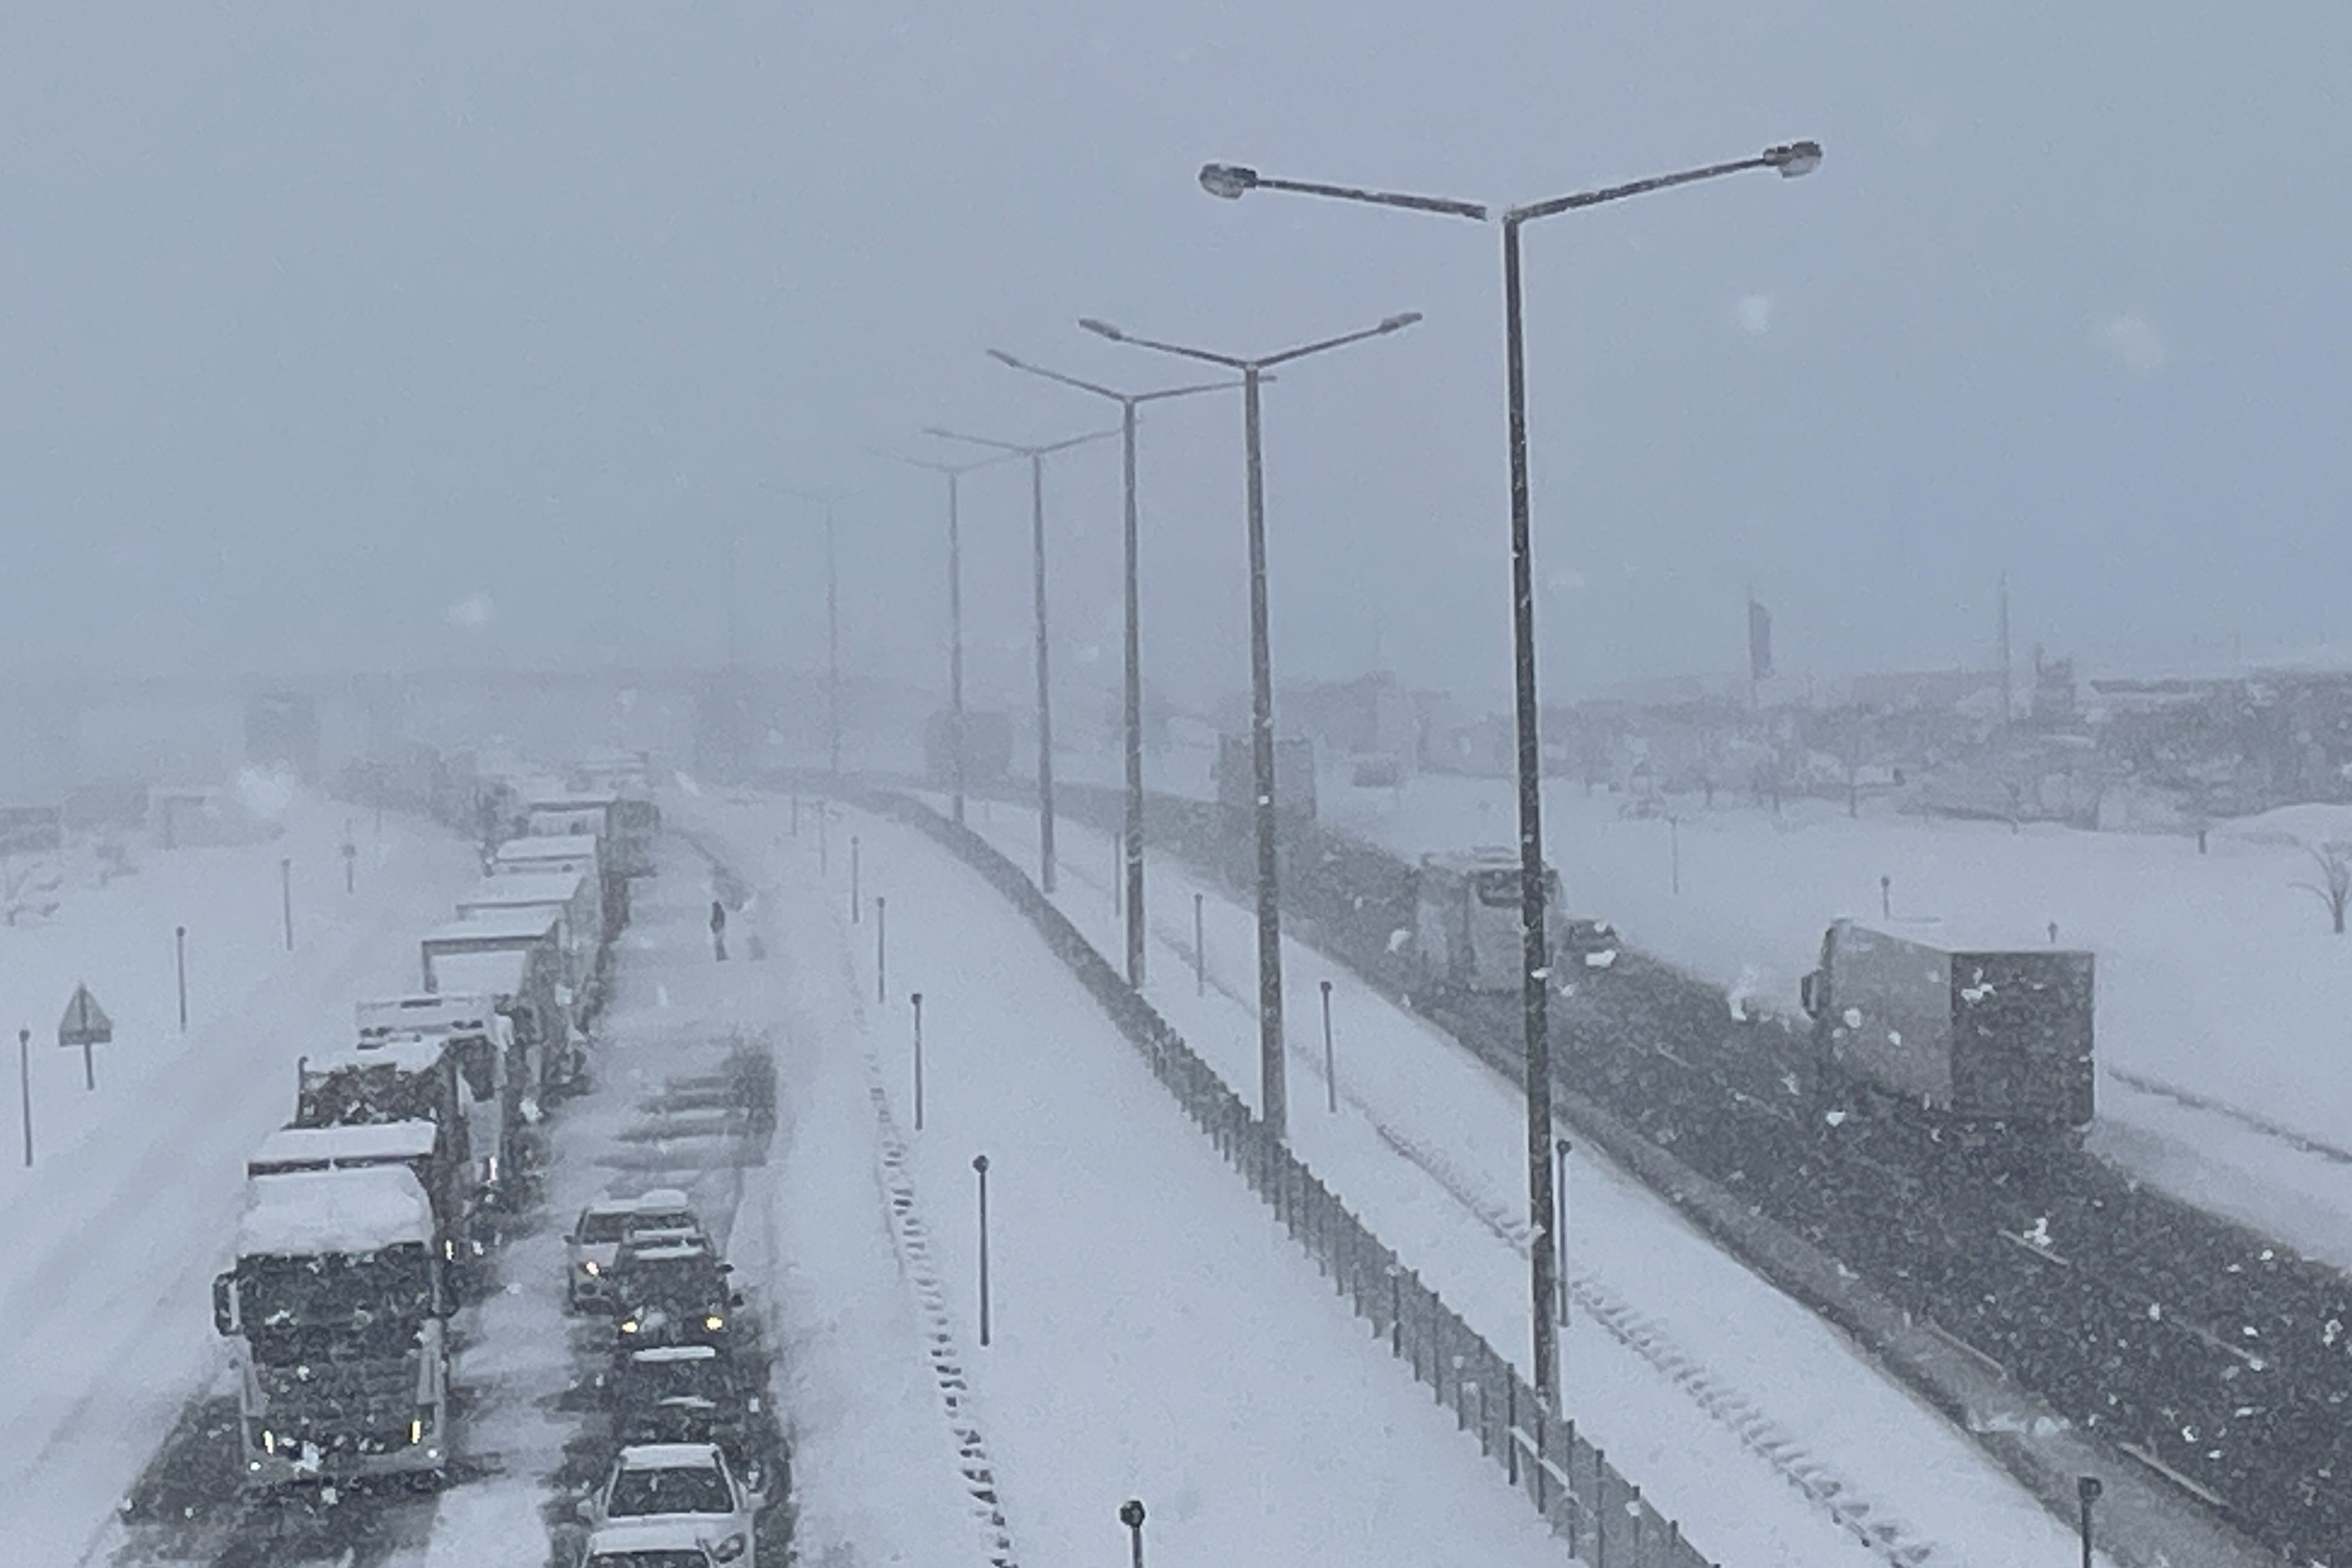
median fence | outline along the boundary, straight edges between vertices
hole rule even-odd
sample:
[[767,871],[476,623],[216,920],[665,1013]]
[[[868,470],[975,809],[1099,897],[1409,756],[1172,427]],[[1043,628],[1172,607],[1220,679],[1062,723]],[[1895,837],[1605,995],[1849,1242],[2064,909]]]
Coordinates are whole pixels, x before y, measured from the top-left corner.
[[861,803],[928,833],[980,873],[1027,917],[1221,1152],[1272,1209],[1331,1283],[1480,1448],[1589,1568],[1713,1568],[1709,1561],[1577,1431],[1575,1423],[1550,1414],[1512,1366],[1264,1127],[1247,1106],[1034,886],[1024,872],[976,835],[905,796],[877,793]]

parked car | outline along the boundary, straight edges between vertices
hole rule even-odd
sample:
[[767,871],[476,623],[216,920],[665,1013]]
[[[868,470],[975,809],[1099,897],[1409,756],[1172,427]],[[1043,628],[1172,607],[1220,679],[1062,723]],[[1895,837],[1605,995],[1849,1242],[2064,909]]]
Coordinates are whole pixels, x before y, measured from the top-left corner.
[[579,1505],[578,1514],[592,1531],[592,1541],[613,1527],[636,1524],[681,1527],[674,1541],[689,1539],[708,1551],[715,1564],[751,1564],[756,1559],[756,1518],[768,1500],[737,1475],[719,1447],[707,1443],[635,1445],[620,1449],[603,1484]]

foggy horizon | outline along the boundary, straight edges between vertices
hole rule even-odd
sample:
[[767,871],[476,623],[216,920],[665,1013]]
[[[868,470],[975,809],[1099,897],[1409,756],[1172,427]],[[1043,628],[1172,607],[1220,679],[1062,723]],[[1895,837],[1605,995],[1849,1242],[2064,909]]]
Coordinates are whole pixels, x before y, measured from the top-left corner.
[[[926,424],[1034,441],[1100,427],[1115,409],[991,364],[987,347],[1128,387],[1172,384],[1200,367],[1089,339],[1076,316],[1234,352],[1260,352],[1419,309],[1422,325],[1289,370],[1265,397],[1276,669],[1287,681],[1391,665],[1412,684],[1495,695],[1507,679],[1499,312],[1493,227],[1267,194],[1223,204],[1193,183],[1202,162],[1508,203],[1819,137],[1829,159],[1810,180],[1751,175],[1538,224],[1527,235],[1534,491],[1547,692],[1564,699],[1631,677],[1738,669],[1749,590],[1775,613],[1780,667],[1791,674],[1990,665],[1997,576],[2010,576],[2016,644],[2126,673],[2301,656],[2336,641],[2330,583],[2352,566],[2329,379],[2351,321],[2318,191],[2347,136],[2311,82],[2336,16],[2218,28],[2184,13],[2145,18],[2132,37],[2021,6],[1930,19],[1823,4],[1622,18],[1495,5],[1358,26],[1337,6],[1158,14],[700,8],[686,19],[541,5],[284,20],[181,11],[127,24],[77,8],[10,21],[0,140],[17,212],[0,255],[16,285],[0,377],[19,578],[46,589],[0,626],[0,658],[17,669],[257,670],[718,663],[729,530],[736,529],[749,658],[813,668],[823,648],[816,510],[767,487],[855,490],[842,510],[845,660],[886,678],[936,684],[942,594],[940,485],[869,450],[945,456]],[[1244,681],[1239,410],[1213,395],[1147,412],[1142,451],[1147,675],[1196,700]],[[1116,444],[1051,461],[1056,658],[1073,680],[1117,649]],[[1027,474],[1017,461],[966,481],[966,573],[976,676],[1017,680],[1027,641]]]

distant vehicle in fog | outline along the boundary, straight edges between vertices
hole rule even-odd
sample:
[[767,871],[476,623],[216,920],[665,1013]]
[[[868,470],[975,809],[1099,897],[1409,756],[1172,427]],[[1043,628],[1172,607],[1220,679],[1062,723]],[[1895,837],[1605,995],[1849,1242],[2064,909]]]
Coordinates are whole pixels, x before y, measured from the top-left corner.
[[[1277,738],[1275,744],[1275,807],[1279,816],[1309,822],[1316,820],[1318,810],[1315,745],[1309,738]],[[1255,809],[1256,791],[1253,742],[1248,735],[1222,735],[1214,770],[1217,802],[1229,810],[1246,812]]]
[[[1498,993],[1517,991],[1524,983],[1525,955],[1521,933],[1522,871],[1517,851],[1495,847],[1423,857],[1414,874],[1414,919],[1406,949],[1416,985],[1433,992]],[[1548,963],[1557,981],[1572,983],[1581,973],[1607,968],[1615,962],[1617,935],[1608,922],[1566,911],[1558,871],[1546,870],[1546,914]]]
[[[1010,773],[1013,745],[1012,720],[1003,713],[966,710],[963,718],[964,783],[968,786],[1002,781]],[[948,787],[955,784],[955,715],[950,711],[935,712],[925,725],[924,741],[926,780],[936,786]]]

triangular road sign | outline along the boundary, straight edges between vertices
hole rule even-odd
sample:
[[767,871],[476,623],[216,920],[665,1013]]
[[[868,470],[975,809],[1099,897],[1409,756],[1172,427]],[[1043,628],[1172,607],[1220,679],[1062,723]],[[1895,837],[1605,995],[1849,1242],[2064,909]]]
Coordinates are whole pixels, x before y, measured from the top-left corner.
[[82,1046],[110,1043],[111,1039],[111,1020],[85,985],[78,984],[58,1026],[58,1044],[65,1047]]

